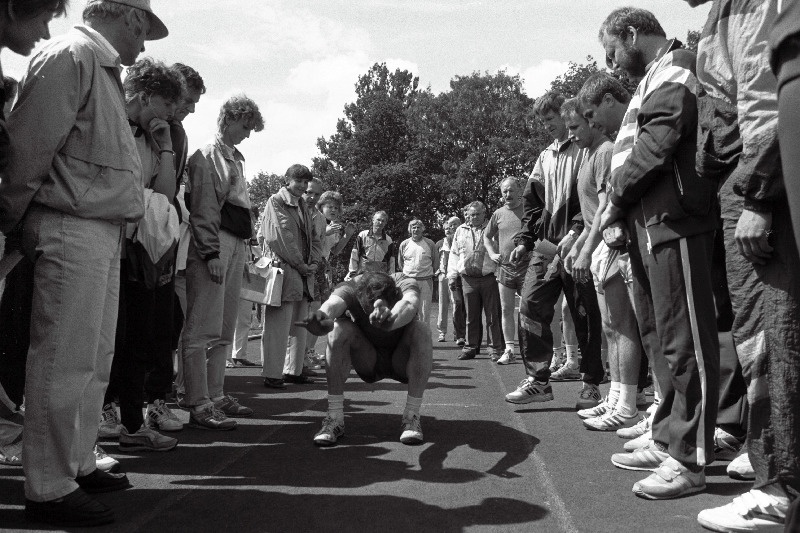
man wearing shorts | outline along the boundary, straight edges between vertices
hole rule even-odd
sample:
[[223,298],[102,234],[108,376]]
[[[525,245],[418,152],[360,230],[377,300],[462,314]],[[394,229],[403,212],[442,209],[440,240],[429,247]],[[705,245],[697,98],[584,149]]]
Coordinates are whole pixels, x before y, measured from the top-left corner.
[[[302,323],[314,335],[328,334],[327,358],[328,410],[321,429],[314,437],[314,444],[321,446],[332,446],[344,435],[343,391],[350,362],[360,378],[367,383],[374,383],[387,377],[408,385],[408,397],[402,420],[401,442],[405,444],[420,444],[423,440],[419,413],[423,396],[432,367],[432,345],[429,325],[416,319],[420,291],[416,281],[401,274],[388,275],[384,273],[371,272],[338,286],[326,301]],[[345,317],[346,310],[353,319]]]
[[484,244],[491,260],[498,264],[497,279],[501,305],[501,324],[506,346],[504,352],[496,363],[503,365],[515,361],[514,344],[516,337],[516,328],[514,316],[515,302],[515,295],[520,295],[530,259],[530,253],[514,264],[508,259],[515,246],[513,239],[522,227],[522,220],[524,212],[522,202],[522,192],[518,179],[509,176],[501,182],[500,189],[504,204],[491,215],[484,237]]

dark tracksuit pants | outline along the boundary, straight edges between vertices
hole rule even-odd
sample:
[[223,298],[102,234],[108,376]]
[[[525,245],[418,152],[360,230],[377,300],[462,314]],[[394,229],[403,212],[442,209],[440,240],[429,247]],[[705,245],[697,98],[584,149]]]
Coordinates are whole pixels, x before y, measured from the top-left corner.
[[[563,264],[551,275],[547,274],[548,263],[546,258],[540,254],[534,253],[529,264],[520,299],[520,307],[518,321],[519,346],[527,375],[541,382],[548,382],[550,375],[549,367],[553,354],[553,341],[551,327],[556,302],[563,291],[574,322],[579,346],[582,352],[581,367],[584,382],[597,385],[601,383],[605,375],[601,354],[602,322],[593,282],[577,284],[563,269]],[[542,368],[537,370],[535,363],[548,363]]]
[[670,456],[687,465],[703,466],[713,459],[713,436],[716,419],[719,383],[719,348],[711,276],[711,260],[713,231],[656,245],[650,252],[647,248],[647,236],[637,223],[638,234],[631,230],[630,252],[636,317],[662,393],[662,400],[654,416],[653,439],[668,448]]
[[720,190],[728,279],[735,317],[732,330],[736,350],[748,388],[750,411],[747,441],[749,456],[756,475],[755,489],[778,481],[795,497],[800,493],[800,325],[800,277],[797,271],[800,266],[787,201],[776,202],[773,207],[772,233],[774,251],[766,265],[753,265],[737,252],[734,236],[737,222],[743,208],[743,200],[732,191],[729,179]]
[[[460,275],[452,283],[449,288],[453,307],[453,328],[456,339],[466,339],[466,310],[464,301],[463,286]],[[480,338],[478,344],[480,346]]]
[[720,223],[720,230],[715,232],[712,260],[712,278],[720,346],[720,385],[717,420],[716,425],[730,434],[740,438],[745,437],[747,430],[747,420],[749,411],[747,401],[747,388],[733,342],[731,330],[734,317],[727,279],[724,239]]
[[150,291],[137,281],[127,281],[127,264],[123,259],[121,273],[120,306],[115,346],[115,355],[112,363],[111,376],[104,403],[109,403],[118,397],[122,422],[130,434],[136,432],[144,422],[142,408],[145,401],[152,403],[157,399],[165,399],[172,382],[172,353],[173,335],[174,280]]
[[34,266],[27,257],[23,257],[7,276],[5,289],[0,302],[0,382],[10,400],[19,407],[23,404],[27,355],[30,343],[30,332],[33,292]]

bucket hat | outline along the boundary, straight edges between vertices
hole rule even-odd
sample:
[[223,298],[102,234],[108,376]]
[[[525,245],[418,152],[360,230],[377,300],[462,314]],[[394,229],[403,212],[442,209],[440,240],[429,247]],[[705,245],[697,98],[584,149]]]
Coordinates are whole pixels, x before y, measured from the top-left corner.
[[145,40],[157,40],[162,39],[168,36],[168,29],[164,24],[154,13],[150,4],[150,0],[104,0],[104,1],[128,6],[143,10],[147,13],[150,23],[150,30]]

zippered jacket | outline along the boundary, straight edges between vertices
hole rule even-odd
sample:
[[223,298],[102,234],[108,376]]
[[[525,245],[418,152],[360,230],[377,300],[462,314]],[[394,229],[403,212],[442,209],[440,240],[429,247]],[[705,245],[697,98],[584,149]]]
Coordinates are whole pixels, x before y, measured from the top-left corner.
[[778,117],[777,80],[766,64],[768,57],[768,38],[777,14],[775,2],[764,2],[760,0],[724,0],[713,3],[698,48],[698,79],[704,90],[699,99],[700,106],[697,169],[701,176],[717,181],[733,180],[731,189],[737,194],[744,197],[744,207],[750,211],[771,212],[772,203],[785,197],[783,184],[777,132]]
[[695,54],[684,49],[679,41],[673,40],[663,55],[652,62],[633,95],[615,143],[611,166],[612,170],[610,200],[613,204],[625,210],[629,223],[635,221],[646,229],[649,247],[685,237],[712,231],[716,225],[714,210],[717,187],[713,181],[698,177],[695,167],[698,111],[697,102],[698,83],[695,73]]
[[555,141],[540,153],[523,193],[523,211],[522,228],[514,237],[514,245],[524,244],[528,250],[533,250],[535,241],[541,239],[557,244],[571,229],[580,234],[583,228],[583,222],[577,190],[577,175],[583,160],[586,156],[586,150],[580,148],[570,139],[559,143]]

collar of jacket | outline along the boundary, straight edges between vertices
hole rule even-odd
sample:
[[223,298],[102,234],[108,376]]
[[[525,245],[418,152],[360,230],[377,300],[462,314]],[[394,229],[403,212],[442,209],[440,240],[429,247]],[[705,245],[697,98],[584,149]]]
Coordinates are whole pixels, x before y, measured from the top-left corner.
[[281,200],[287,205],[297,208],[301,207],[305,209],[305,206],[302,198],[293,196],[286,187],[282,187],[277,193]]
[[244,161],[244,157],[235,147],[231,147],[225,144],[222,140],[221,134],[217,133],[215,137],[215,144],[219,149],[225,159],[232,161]]
[[385,230],[382,231],[380,236],[376,237],[371,227],[368,231],[368,235],[379,240],[385,240],[387,236]]
[[683,43],[674,37],[668,44],[665,49],[658,54],[656,58],[648,64],[646,65],[645,70],[647,73],[655,65],[668,53],[677,49],[683,48]]
[[555,140],[547,147],[547,151],[548,150],[555,152],[562,152],[570,147],[573,143],[572,139],[569,137],[559,144],[559,141]]
[[96,30],[86,25],[76,25],[73,29],[78,32],[83,34],[87,38],[93,42],[99,63],[104,67],[121,69],[121,62],[120,57],[116,50],[104,36]]

